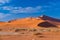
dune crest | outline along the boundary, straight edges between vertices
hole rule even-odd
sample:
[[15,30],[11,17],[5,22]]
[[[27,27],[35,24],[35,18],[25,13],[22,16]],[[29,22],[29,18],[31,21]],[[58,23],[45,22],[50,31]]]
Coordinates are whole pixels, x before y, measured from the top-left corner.
[[[47,22],[52,24],[53,25],[57,26],[57,28],[60,23],[60,19],[53,18],[45,15],[42,15],[42,16],[34,18],[32,17],[27,18],[17,19],[6,22],[0,22],[0,26],[6,26],[4,25],[8,26],[6,25],[13,27],[38,27],[38,24],[43,22]],[[57,24],[54,24],[55,23]],[[48,24],[47,23],[47,25],[48,25]]]

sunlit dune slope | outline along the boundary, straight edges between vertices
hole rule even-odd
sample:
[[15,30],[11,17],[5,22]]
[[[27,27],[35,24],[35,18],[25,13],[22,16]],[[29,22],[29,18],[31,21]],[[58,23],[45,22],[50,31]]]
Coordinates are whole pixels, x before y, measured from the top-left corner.
[[15,26],[26,27],[36,27],[37,25],[38,24],[42,22],[44,22],[44,20],[42,20],[39,18],[40,19],[36,18],[22,18],[24,19],[19,19],[8,22],[11,24],[9,25]]

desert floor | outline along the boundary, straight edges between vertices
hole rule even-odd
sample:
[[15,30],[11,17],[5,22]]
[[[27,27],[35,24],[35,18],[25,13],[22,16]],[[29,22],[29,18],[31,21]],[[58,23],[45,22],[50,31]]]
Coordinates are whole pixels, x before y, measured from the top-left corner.
[[29,28],[22,28],[18,29],[13,29],[13,32],[12,29],[8,30],[9,31],[1,30],[0,28],[0,40],[60,40],[60,28],[45,28],[37,29],[31,28],[33,29]]

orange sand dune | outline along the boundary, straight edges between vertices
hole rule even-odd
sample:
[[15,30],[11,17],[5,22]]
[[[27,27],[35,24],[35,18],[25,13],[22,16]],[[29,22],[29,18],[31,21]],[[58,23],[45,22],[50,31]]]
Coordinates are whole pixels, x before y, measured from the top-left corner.
[[37,25],[40,23],[44,22],[48,22],[54,25],[55,25],[59,26],[60,24],[60,20],[58,19],[57,19],[47,16],[44,15],[39,17],[34,18],[30,17],[31,18],[25,18],[13,20],[6,22],[0,22],[0,26],[4,26],[7,27],[7,25],[11,27],[39,27]]
[[44,22],[44,20],[33,18],[23,18],[25,19],[20,19],[10,22],[10,25],[14,25],[13,26],[15,25],[20,26],[32,27],[36,27],[38,23]]

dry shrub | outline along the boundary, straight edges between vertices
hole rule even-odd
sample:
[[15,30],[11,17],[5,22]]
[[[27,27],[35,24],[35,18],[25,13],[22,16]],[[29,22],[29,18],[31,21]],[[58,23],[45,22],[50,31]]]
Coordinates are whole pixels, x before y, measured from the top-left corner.
[[38,30],[36,29],[31,29],[28,31],[35,32]]
[[35,33],[34,35],[40,38],[43,38],[44,37],[42,33]]
[[15,32],[27,31],[27,29],[16,29]]
[[36,33],[33,35],[42,35],[42,33]]
[[1,29],[0,29],[1,32],[3,30]]

